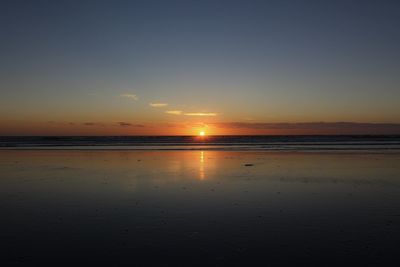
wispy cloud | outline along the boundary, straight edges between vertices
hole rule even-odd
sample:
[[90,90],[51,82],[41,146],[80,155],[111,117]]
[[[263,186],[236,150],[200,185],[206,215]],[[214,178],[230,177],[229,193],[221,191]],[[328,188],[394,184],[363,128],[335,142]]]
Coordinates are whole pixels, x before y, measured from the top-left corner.
[[134,124],[127,122],[118,122],[117,124],[122,127],[145,127],[144,125],[140,124]]
[[276,123],[262,123],[240,122],[221,122],[219,123],[211,123],[215,126],[221,128],[230,128],[243,129],[264,130],[278,133],[281,131],[288,134],[292,133],[297,134],[400,134],[400,124],[392,123],[368,123],[346,122],[308,122],[290,123],[286,122]]
[[382,123],[369,123],[347,122],[305,122],[291,123],[287,122],[273,123],[262,123],[240,122],[222,122],[220,123],[215,123],[215,125],[220,127],[239,128],[265,129],[315,129],[315,128],[319,129],[323,128],[327,129],[332,128],[342,128],[340,129],[348,128],[352,129],[356,127],[359,128],[373,128],[378,127],[399,128],[400,124]]
[[170,111],[165,111],[165,113],[175,115],[195,116],[215,116],[219,115],[217,113],[209,112],[184,112],[181,110],[168,110]]
[[137,95],[133,94],[122,94],[119,96],[125,98],[129,98],[129,99],[137,101],[139,99]]
[[184,115],[189,116],[216,116],[219,114],[210,112],[206,113],[200,112],[196,112],[194,113],[184,113]]
[[104,124],[103,123],[93,122],[84,122],[83,125],[86,126],[104,126]]
[[181,115],[182,113],[182,111],[180,110],[168,110],[170,111],[165,111],[165,113],[173,115]]
[[196,123],[186,123],[184,126],[188,128],[207,128],[208,126],[207,124],[200,122]]
[[168,104],[166,103],[149,103],[150,106],[155,108],[159,108],[168,106]]

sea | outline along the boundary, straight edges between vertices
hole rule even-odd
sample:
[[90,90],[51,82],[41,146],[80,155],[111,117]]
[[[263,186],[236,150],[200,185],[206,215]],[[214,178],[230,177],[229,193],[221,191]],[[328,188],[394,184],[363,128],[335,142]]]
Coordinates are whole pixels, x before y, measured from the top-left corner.
[[282,135],[278,136],[208,136],[203,137],[197,136],[28,136],[0,136],[0,149],[32,149],[55,150],[60,149],[83,150],[87,149],[94,150],[216,150],[239,151],[251,151],[255,150],[260,151],[347,151],[396,152],[400,151],[400,135],[328,135],[286,136]]
[[400,136],[326,136],[150,136],[0,137],[0,266],[260,266],[399,266],[400,220]]

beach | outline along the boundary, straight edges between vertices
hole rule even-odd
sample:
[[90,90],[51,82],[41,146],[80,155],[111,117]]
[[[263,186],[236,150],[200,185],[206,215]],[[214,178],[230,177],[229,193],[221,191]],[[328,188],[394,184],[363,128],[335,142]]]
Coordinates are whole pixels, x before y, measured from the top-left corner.
[[45,265],[123,265],[146,266],[200,265],[223,266],[262,264],[273,266],[305,264],[322,266],[347,264],[366,265],[388,265],[396,259],[400,237],[400,153],[318,152],[220,151],[150,151],[88,150],[0,150],[0,168],[1,246],[3,266],[14,265],[40,266]]
[[126,1],[60,0],[56,1],[2,0],[1,4],[0,81],[0,267],[16,266],[39,267],[79,266],[190,267],[228,266],[255,267],[400,266],[400,1],[264,1],[256,0],[182,1],[178,0]]

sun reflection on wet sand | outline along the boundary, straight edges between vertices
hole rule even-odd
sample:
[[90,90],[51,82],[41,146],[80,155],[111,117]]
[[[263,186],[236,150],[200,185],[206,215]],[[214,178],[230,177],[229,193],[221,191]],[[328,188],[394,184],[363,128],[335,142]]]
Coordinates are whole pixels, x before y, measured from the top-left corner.
[[205,168],[204,151],[200,151],[199,160],[199,178],[200,180],[204,180],[205,178]]
[[[182,250],[185,262],[197,257],[206,244],[213,250],[203,253],[208,265],[215,265],[215,255],[228,255],[226,266],[235,265],[236,253],[232,256],[232,248],[240,252],[255,251],[254,259],[264,261],[266,248],[277,261],[291,254],[297,259],[321,257],[321,262],[335,254],[360,255],[367,261],[380,261],[397,256],[400,231],[396,220],[400,193],[399,154],[331,153],[295,153],[215,151],[61,151],[0,151],[0,206],[3,212],[0,228],[7,230],[10,242],[4,241],[1,250],[7,257],[5,266],[11,265],[23,256],[29,266],[41,265],[44,251],[51,251],[48,261],[55,262],[61,257],[68,258],[71,254],[91,257],[101,264],[105,262],[113,266],[117,257],[109,251],[118,250],[123,261],[131,261],[133,248],[136,260],[146,262],[154,255],[160,258]],[[253,258],[252,254],[239,263],[244,266]]]

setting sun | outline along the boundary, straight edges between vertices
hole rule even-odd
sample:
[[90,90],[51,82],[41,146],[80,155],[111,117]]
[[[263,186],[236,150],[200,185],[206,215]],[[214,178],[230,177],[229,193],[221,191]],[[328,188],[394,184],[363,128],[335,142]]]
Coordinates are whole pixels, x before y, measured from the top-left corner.
[[205,136],[205,132],[204,131],[200,131],[199,134],[199,136]]

